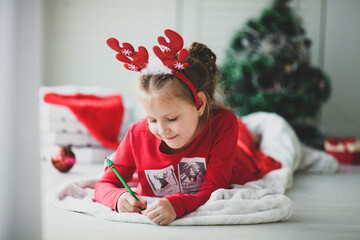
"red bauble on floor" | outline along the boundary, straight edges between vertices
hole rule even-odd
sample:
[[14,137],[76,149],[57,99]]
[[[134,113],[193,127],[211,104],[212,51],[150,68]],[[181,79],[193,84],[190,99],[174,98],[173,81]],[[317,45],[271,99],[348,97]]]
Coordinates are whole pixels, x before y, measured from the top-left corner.
[[76,161],[75,155],[72,151],[70,147],[61,146],[52,154],[51,159],[52,163],[55,168],[61,172],[67,172],[72,168]]

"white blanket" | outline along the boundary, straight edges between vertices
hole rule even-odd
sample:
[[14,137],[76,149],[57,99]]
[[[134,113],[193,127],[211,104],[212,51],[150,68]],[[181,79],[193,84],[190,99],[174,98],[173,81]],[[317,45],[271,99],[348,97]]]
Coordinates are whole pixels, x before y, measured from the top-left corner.
[[[251,224],[284,221],[290,218],[292,211],[292,201],[284,193],[292,184],[294,171],[303,170],[319,173],[334,173],[338,166],[336,160],[331,156],[323,152],[301,145],[294,131],[283,118],[275,114],[259,112],[244,117],[243,121],[252,133],[261,135],[261,142],[260,147],[264,153],[281,162],[282,168],[269,173],[259,180],[240,185],[232,185],[230,189],[219,189],[213,192],[209,200],[195,211],[188,214],[174,221],[169,225],[213,225],[236,224]],[[98,178],[93,178],[64,183],[64,184],[51,190],[48,195],[48,200],[56,206],[66,210],[78,212],[113,221],[154,224],[147,217],[136,213],[118,213],[94,201],[94,187]],[[148,198],[148,203],[155,199]]]

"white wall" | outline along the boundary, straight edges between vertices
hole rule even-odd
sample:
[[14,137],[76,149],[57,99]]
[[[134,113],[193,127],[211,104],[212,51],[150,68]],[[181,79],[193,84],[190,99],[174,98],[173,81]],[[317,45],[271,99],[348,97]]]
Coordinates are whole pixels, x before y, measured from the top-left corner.
[[360,29],[359,25],[360,21],[360,1],[356,0],[336,1],[338,0],[327,0],[326,26],[324,48],[324,70],[328,72],[332,79],[333,90],[333,94],[329,102],[325,105],[322,117],[322,122],[324,130],[330,134],[337,136],[356,136],[360,138],[360,80]]
[[[123,41],[130,41],[134,46],[143,45],[149,49],[157,44],[156,40],[157,36],[162,35],[165,28],[171,28],[181,33],[185,41],[185,47],[193,41],[200,41],[208,44],[218,56],[219,64],[224,58],[225,51],[234,34],[249,18],[256,17],[264,7],[272,2],[272,0],[226,0],[222,1],[214,0],[140,0],[134,1],[114,0],[45,0],[46,20],[45,79],[44,84],[49,85],[67,84],[88,85],[94,85],[119,89],[123,93],[125,101],[136,102],[133,93],[133,85],[138,74],[123,69],[122,64],[115,59],[115,53],[105,45],[106,38],[115,37]],[[338,29],[336,24],[344,24],[349,20],[355,23],[358,19],[359,1],[313,0],[293,0],[292,5],[303,18],[307,35],[312,41],[312,64],[320,67],[330,74],[334,87],[332,97],[319,118],[320,124],[327,134],[343,135],[350,134],[360,137],[360,128],[353,124],[360,121],[360,116],[354,105],[357,99],[358,79],[355,70],[347,71],[343,66],[353,66],[357,58],[356,51],[350,51],[357,47],[354,39],[359,40],[359,33],[349,26]],[[345,36],[352,36],[346,39],[346,48],[349,54],[337,46]],[[338,61],[336,57],[332,57],[330,53],[337,50],[338,57],[343,56],[341,64],[330,63]],[[350,8],[352,12],[342,8]],[[343,85],[345,78],[347,87]]]
[[134,1],[116,0],[47,0],[45,4],[46,10],[45,24],[46,28],[45,71],[45,85],[74,84],[86,86],[93,85],[119,89],[124,95],[125,100],[134,100],[132,92],[134,83],[139,74],[128,71],[124,71],[123,64],[115,59],[116,53],[106,45],[106,40],[111,37],[116,37],[122,42],[130,42],[136,49],[140,44],[150,48],[156,40],[157,36],[162,33],[164,28],[176,28],[176,1],[156,0],[149,1],[145,0]]
[[0,5],[0,79],[1,83],[0,92],[0,165],[0,239],[9,240],[27,239],[32,240],[41,239],[40,203],[40,169],[38,135],[38,115],[37,104],[38,100],[37,93],[41,77],[41,57],[42,5],[41,0],[1,0]]

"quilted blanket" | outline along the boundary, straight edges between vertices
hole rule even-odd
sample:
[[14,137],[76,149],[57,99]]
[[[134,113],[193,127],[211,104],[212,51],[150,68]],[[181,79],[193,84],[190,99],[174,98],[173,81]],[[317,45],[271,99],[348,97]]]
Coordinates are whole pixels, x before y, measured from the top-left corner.
[[[174,221],[169,225],[209,225],[242,224],[252,224],[285,221],[291,217],[292,211],[292,200],[285,195],[287,189],[292,186],[293,176],[296,171],[308,171],[316,173],[332,173],[336,172],[338,165],[337,161],[331,156],[321,151],[310,148],[301,144],[294,131],[284,119],[273,113],[257,112],[241,118],[251,132],[261,136],[260,148],[266,154],[281,162],[282,168],[270,172],[261,179],[241,185],[231,185],[229,189],[219,189],[213,192],[209,200],[196,210]],[[86,214],[112,221],[155,224],[146,217],[137,213],[118,213],[94,201],[94,187],[98,178],[93,178],[67,182],[51,190],[48,194],[48,200],[57,207],[67,210]],[[157,198],[146,198],[150,204]]]

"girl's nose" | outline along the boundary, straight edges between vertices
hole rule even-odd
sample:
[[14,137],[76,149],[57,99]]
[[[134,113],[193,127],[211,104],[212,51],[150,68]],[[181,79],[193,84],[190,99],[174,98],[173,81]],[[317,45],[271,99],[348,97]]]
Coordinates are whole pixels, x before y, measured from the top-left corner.
[[161,124],[160,122],[158,129],[159,134],[162,135],[166,135],[164,134],[168,133],[169,129],[165,124]]

